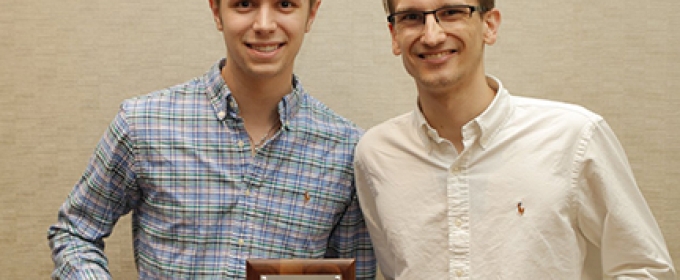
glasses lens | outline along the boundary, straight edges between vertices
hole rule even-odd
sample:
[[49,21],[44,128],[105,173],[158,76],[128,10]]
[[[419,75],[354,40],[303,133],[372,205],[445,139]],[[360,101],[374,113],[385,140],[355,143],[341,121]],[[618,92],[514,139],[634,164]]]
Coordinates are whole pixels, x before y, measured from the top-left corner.
[[470,15],[470,9],[466,7],[448,7],[437,10],[436,15],[439,20],[445,22],[453,22],[465,19]]
[[396,13],[391,16],[390,19],[397,28],[402,29],[412,29],[421,28],[424,24],[426,15],[430,14],[434,14],[438,23],[442,26],[449,27],[464,21],[471,16],[471,14],[474,10],[474,8],[470,6],[455,6],[453,7],[443,7],[439,9],[431,11],[408,11]]
[[423,13],[414,11],[415,12],[410,12],[400,13],[396,15],[395,14],[394,20],[395,18],[395,23],[399,26],[408,27],[412,27],[421,25],[423,21]]

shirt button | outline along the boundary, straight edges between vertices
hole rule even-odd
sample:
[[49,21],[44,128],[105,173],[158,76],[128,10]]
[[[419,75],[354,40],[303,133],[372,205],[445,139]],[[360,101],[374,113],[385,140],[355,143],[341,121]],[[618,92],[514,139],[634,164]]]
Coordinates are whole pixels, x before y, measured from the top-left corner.
[[458,277],[462,277],[464,273],[463,271],[459,269],[460,270],[456,270],[456,274]]
[[457,227],[461,227],[462,223],[462,220],[461,219],[457,219],[455,220],[455,224]]
[[241,140],[238,141],[238,145],[241,149],[244,145],[244,142]]
[[456,173],[460,171],[460,168],[458,167],[454,167],[450,170],[452,170],[452,172],[456,172]]
[[241,247],[244,243],[244,240],[243,239],[239,239],[238,242],[238,243]]
[[227,114],[223,111],[220,111],[218,114],[218,118],[221,119],[223,119],[226,115]]
[[247,195],[245,196],[250,196],[251,195],[251,191],[250,190],[246,190],[245,194]]
[[229,101],[230,107],[235,108],[236,107],[236,103],[234,101],[230,101],[230,103]]

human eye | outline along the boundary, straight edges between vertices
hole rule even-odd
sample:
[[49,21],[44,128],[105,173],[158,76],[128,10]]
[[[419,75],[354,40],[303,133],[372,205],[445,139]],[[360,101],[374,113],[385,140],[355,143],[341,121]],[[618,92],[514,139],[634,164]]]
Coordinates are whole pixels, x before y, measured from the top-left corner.
[[248,8],[252,6],[252,3],[249,1],[238,1],[234,3],[234,7],[239,8]]
[[294,8],[296,4],[291,1],[281,1],[279,4],[280,7],[286,9]]
[[467,15],[469,13],[467,9],[466,8],[456,7],[447,7],[441,9],[437,11],[437,16],[440,20],[444,20],[447,21],[460,19]]
[[422,23],[423,19],[423,14],[420,12],[405,12],[400,14],[399,14],[397,18],[397,22],[403,23],[406,24],[417,24]]
[[231,1],[229,5],[230,7],[238,12],[246,12],[251,11],[254,7],[255,9],[255,2],[251,0],[252,1],[244,0],[240,0],[238,1]]

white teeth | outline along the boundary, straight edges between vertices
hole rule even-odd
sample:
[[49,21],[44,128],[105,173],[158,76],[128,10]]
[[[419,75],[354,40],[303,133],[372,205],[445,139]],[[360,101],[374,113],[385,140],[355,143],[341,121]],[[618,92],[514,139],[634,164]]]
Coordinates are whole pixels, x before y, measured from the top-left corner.
[[278,45],[270,45],[266,46],[252,46],[252,48],[258,51],[263,52],[271,52],[276,50],[277,48],[278,50]]
[[444,56],[449,54],[450,52],[446,51],[448,52],[444,52],[433,54],[428,54],[422,56],[426,59],[433,59],[440,58]]

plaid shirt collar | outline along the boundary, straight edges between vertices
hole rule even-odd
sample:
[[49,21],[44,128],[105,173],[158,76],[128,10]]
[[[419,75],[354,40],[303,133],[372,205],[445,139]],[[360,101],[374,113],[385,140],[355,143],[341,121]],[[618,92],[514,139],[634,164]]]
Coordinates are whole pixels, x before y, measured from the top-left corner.
[[[226,57],[219,61],[202,77],[206,87],[206,94],[209,99],[215,111],[216,117],[221,121],[228,117],[235,118],[239,118],[239,108],[229,88],[221,75],[221,70],[224,66],[226,62]],[[283,97],[278,106],[280,120],[284,127],[288,126],[290,122],[288,120],[292,119],[299,110],[302,102],[302,97],[305,91],[296,75],[292,76],[292,91]]]

